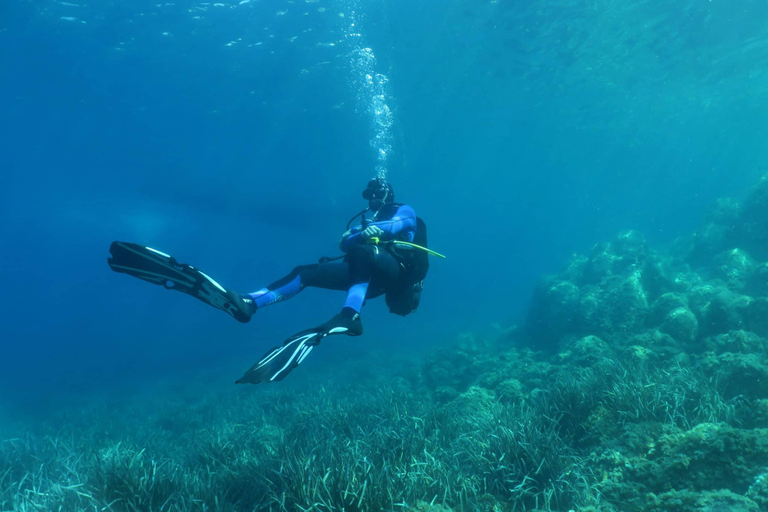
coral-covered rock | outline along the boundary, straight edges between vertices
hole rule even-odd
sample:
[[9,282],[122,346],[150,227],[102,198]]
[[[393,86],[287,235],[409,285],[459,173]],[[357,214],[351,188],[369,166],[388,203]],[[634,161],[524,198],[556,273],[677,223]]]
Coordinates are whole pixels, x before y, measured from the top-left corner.
[[730,290],[740,291],[745,289],[751,281],[756,269],[756,265],[753,259],[742,249],[735,248],[718,254],[714,259],[713,272],[714,277],[722,279]]
[[759,261],[768,261],[768,175],[763,177],[747,198],[741,205],[730,199],[720,200],[704,226],[693,235],[687,257],[688,262],[696,266],[709,266],[716,255],[735,247],[741,248]]
[[659,330],[664,333],[683,343],[690,344],[696,340],[698,333],[698,322],[696,317],[687,307],[679,307],[669,313],[664,320]]
[[526,329],[530,336],[536,340],[538,345],[543,348],[555,346],[561,337],[568,333],[580,331],[580,292],[578,287],[569,281],[549,277],[542,280],[534,291],[526,325]]
[[768,175],[762,177],[743,203],[739,211],[738,221],[732,225],[734,230],[734,237],[737,241],[736,246],[742,247],[761,261],[768,260]]
[[745,293],[751,296],[756,297],[768,296],[768,262],[754,266],[755,268],[751,275],[744,292]]
[[742,421],[748,426],[755,428],[768,428],[768,399],[756,399],[751,402],[750,406],[744,412]]
[[702,266],[709,265],[716,254],[720,253],[738,244],[735,243],[737,238],[734,227],[741,215],[741,206],[735,201],[728,198],[717,200],[715,207],[708,215],[705,225],[692,235],[687,256],[687,260],[695,266]]
[[751,301],[750,297],[735,293],[722,286],[705,285],[693,289],[689,295],[690,308],[696,316],[698,320],[700,332],[703,336],[714,335],[742,329],[746,327],[747,309]]
[[434,391],[433,394],[436,402],[440,404],[449,402],[457,397],[458,397],[459,393],[454,387],[442,385],[437,387]]
[[598,284],[611,277],[618,276],[625,276],[638,268],[643,268],[647,267],[648,253],[644,236],[638,231],[631,230],[620,233],[612,243],[599,243],[594,246],[585,267],[584,278],[585,283]]
[[495,389],[496,392],[502,402],[516,403],[525,399],[528,395],[522,383],[516,379],[508,379],[499,383]]
[[472,386],[465,392],[461,394],[443,407],[441,411],[444,415],[446,427],[455,427],[466,431],[467,425],[485,424],[493,420],[493,413],[496,409],[498,405],[493,391],[476,386]]
[[750,301],[747,308],[746,319],[747,328],[751,331],[763,337],[768,337],[768,297],[760,297]]
[[558,355],[561,363],[574,366],[591,366],[607,358],[613,358],[615,353],[606,342],[596,336],[591,335],[579,339],[567,344]]
[[[430,389],[435,390],[442,388],[452,388],[459,392],[466,390],[477,378],[484,371],[493,366],[490,362],[494,354],[488,347],[489,341],[466,334],[460,336],[456,342],[449,347],[445,347],[428,357],[422,369],[422,375],[424,382]],[[441,393],[444,397],[448,397],[452,393]]]
[[741,330],[736,330],[705,339],[703,343],[704,349],[720,354],[728,352],[749,354],[750,353],[765,353],[768,349],[768,340],[765,339],[752,332]]
[[582,282],[587,264],[588,264],[589,258],[584,255],[574,254],[564,270],[557,275],[559,279],[572,282]]
[[440,504],[434,504],[422,501],[417,501],[415,505],[411,507],[407,507],[403,509],[406,512],[453,512],[453,509],[452,509]]
[[661,325],[669,313],[679,308],[688,308],[688,298],[681,293],[669,292],[661,295],[654,301],[651,307],[650,314],[648,318],[649,326],[653,327],[657,327]]
[[756,502],[747,497],[736,494],[728,490],[694,492],[689,490],[667,492],[651,498],[644,509],[655,512],[759,512],[760,510]]
[[680,347],[678,342],[668,334],[663,333],[655,329],[649,329],[633,336],[625,340],[626,346],[623,350],[623,354],[631,360],[638,362],[645,361],[649,361],[668,360],[676,354],[680,353]]
[[712,378],[717,380],[724,389],[724,396],[729,397],[743,396],[751,399],[758,398],[768,398],[768,366],[764,357],[759,354],[728,353],[718,355],[710,354],[699,362],[700,367]]
[[587,260],[575,258],[567,270],[557,276],[543,279],[535,291],[529,310],[526,329],[537,346],[555,346],[569,337],[578,338],[588,335],[594,335],[606,339],[637,332],[645,327],[650,309],[649,305],[662,289],[672,286],[667,284],[656,258],[646,247],[644,237],[637,231],[628,231],[620,234],[613,243],[596,244]]
[[642,483],[651,491],[657,493],[683,489],[705,490],[716,489],[726,489],[742,494],[754,483],[768,457],[768,430],[760,429],[749,430],[733,428],[726,425],[703,423],[684,433],[663,436],[649,453],[647,458],[638,460],[632,472],[633,478]]
[[768,511],[768,471],[761,474],[756,478],[754,483],[750,486],[745,495],[745,497],[756,503],[760,511],[763,512]]
[[607,333],[633,333],[644,327],[649,308],[648,296],[643,286],[642,279],[642,270],[636,269],[621,281],[614,281],[607,290],[602,301],[602,308],[608,323],[601,322],[597,324],[605,324]]
[[725,292],[727,293],[727,289],[709,284],[703,284],[703,285],[695,287],[688,293],[688,301],[690,309],[701,319],[702,311],[718,293]]
[[701,286],[705,283],[702,278],[698,273],[690,271],[680,272],[672,273],[669,280],[671,285],[670,288],[677,292],[686,294],[696,287]]

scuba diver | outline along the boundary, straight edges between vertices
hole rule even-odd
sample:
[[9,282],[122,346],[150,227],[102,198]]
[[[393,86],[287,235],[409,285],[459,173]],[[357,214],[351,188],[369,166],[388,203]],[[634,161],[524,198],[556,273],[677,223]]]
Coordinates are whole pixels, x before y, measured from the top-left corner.
[[[360,314],[365,301],[383,295],[391,312],[404,316],[417,308],[429,264],[428,254],[445,257],[427,248],[426,225],[407,204],[395,203],[394,189],[384,178],[378,177],[369,181],[361,196],[368,201],[368,207],[354,216],[349,222],[340,242],[340,248],[344,254],[336,258],[323,258],[316,264],[298,266],[286,276],[255,292],[242,295],[225,288],[202,271],[186,264],[179,263],[171,256],[151,248],[127,242],[112,242],[108,263],[114,271],[128,274],[172,290],[183,292],[229,314],[242,323],[249,322],[254,313],[260,309],[291,298],[307,287],[346,291],[346,299],[340,312],[321,326],[305,330],[290,337],[281,345],[271,349],[236,382],[241,383],[257,383],[281,380],[305,359],[308,355],[326,336],[340,334],[358,336],[364,333]],[[360,216],[360,224],[350,228],[351,223]]]

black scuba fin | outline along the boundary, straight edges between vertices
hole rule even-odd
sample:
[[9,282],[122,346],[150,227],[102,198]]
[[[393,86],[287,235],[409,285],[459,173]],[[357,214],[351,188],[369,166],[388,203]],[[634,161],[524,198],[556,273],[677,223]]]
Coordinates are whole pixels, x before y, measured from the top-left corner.
[[115,241],[109,246],[112,257],[107,260],[110,268],[117,272],[124,273],[163,287],[185,293],[229,314],[242,323],[248,322],[255,311],[255,305],[249,296],[242,297],[238,294],[223,287],[205,273],[187,264],[179,263],[172,256],[151,248],[132,243]]
[[302,362],[323,337],[321,332],[310,330],[295,335],[286,340],[282,346],[272,348],[235,383],[239,384],[248,383],[257,384],[261,382],[280,381],[291,371]]
[[321,326],[303,331],[287,339],[282,346],[272,348],[236,382],[237,384],[250,383],[255,384],[282,380],[288,373],[298,366],[321,341],[327,336],[335,334],[346,334],[352,336],[362,335],[363,330],[359,314],[355,313],[351,317],[343,312]]

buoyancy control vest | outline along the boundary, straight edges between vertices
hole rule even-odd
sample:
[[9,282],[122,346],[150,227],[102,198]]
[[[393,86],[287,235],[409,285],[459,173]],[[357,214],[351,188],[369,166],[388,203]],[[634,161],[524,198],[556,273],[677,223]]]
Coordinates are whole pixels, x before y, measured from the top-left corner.
[[[386,292],[385,300],[390,312],[403,316],[410,314],[417,309],[420,301],[420,296],[424,286],[424,281],[429,268],[429,255],[426,251],[414,248],[399,249],[395,243],[390,246],[393,255],[400,261],[404,268],[404,274],[397,288]],[[428,247],[426,223],[418,216],[413,243],[424,248]]]

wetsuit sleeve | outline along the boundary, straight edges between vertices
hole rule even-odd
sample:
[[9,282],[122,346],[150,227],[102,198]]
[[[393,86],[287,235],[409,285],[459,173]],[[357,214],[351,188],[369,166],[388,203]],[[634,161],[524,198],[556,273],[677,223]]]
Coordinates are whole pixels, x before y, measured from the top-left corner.
[[[412,242],[414,238],[417,224],[414,209],[407,205],[403,205],[398,208],[393,216],[389,219],[371,223],[367,226],[377,226],[383,231],[382,240],[391,240],[396,238],[405,241]],[[345,253],[353,245],[362,242],[361,234],[362,232],[362,226],[355,226],[348,237],[342,241],[341,248]]]

